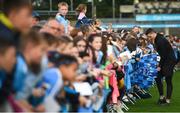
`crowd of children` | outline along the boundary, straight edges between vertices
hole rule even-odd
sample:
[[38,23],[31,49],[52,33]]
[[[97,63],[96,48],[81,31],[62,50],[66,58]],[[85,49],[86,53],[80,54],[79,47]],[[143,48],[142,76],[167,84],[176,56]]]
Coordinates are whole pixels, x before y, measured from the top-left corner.
[[[78,17],[75,27],[72,26],[66,16],[68,12],[68,4],[64,2],[58,4],[59,9],[56,17],[40,21],[40,16],[34,12],[32,13],[32,8],[31,3],[27,0],[4,0],[3,5],[3,9],[0,15],[0,111],[13,112],[108,112],[122,112],[129,109],[126,105],[127,102],[134,104],[136,99],[147,98],[151,97],[150,93],[146,91],[153,85],[158,72],[158,65],[160,58],[155,50],[151,41],[145,34],[141,32],[141,28],[137,26],[133,27],[132,30],[120,30],[114,31],[110,28],[102,28],[100,20],[92,20],[87,18],[86,15],[87,8],[85,4],[80,4],[76,9]],[[174,36],[167,36],[167,38],[172,45],[178,62],[180,57],[179,48],[180,39]]]

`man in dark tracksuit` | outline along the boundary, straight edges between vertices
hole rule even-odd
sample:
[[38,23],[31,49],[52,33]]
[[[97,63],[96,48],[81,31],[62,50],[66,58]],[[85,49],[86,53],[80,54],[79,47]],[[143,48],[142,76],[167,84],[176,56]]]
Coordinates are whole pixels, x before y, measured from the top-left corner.
[[[149,40],[152,41],[154,45],[156,50],[160,56],[161,58],[158,69],[159,71],[159,73],[156,79],[156,82],[160,97],[158,104],[162,105],[163,104],[170,104],[170,100],[172,95],[173,86],[172,81],[174,67],[176,63],[176,60],[174,52],[172,47],[168,41],[164,36],[160,34],[155,32],[154,30],[150,28],[146,32],[146,34]],[[163,90],[163,77],[165,77],[165,79],[167,86],[167,93],[166,98],[164,97]]]

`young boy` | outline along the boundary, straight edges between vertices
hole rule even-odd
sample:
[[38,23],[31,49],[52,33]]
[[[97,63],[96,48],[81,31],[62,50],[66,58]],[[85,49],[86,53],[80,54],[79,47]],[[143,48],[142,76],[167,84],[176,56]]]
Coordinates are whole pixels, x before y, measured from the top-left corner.
[[65,33],[68,33],[69,22],[66,18],[66,16],[68,12],[68,4],[65,2],[60,2],[58,5],[58,9],[59,13],[57,13],[56,18],[60,24],[61,23],[65,28]]
[[31,19],[32,19],[31,15],[32,9],[31,2],[28,0],[4,0],[3,3],[3,7],[2,14],[0,11],[0,36],[4,36],[7,39],[14,42],[18,43],[18,40],[16,40],[20,37],[17,35],[19,32],[23,33],[28,31],[30,27],[31,23]]
[[15,64],[16,58],[16,49],[14,43],[4,38],[1,38],[0,36],[0,112],[4,112],[8,110],[6,109],[5,109],[7,97],[8,97],[12,90],[12,83],[11,85],[12,81],[12,77],[13,77],[11,73],[12,73],[13,68]]
[[20,50],[21,54],[17,56],[17,62],[14,79],[14,83],[15,97],[17,101],[18,107],[19,105],[21,109],[22,107],[22,111],[38,111],[37,109],[32,107],[28,102],[27,100],[31,94],[33,94],[37,92],[37,90],[34,90],[34,88],[37,83],[41,78],[41,76],[39,76],[41,73],[41,64],[42,58],[46,51],[46,44],[43,38],[39,33],[32,31],[30,31],[30,32],[24,35],[21,41]]
[[16,57],[16,49],[13,43],[14,42],[8,41],[8,40],[4,38],[0,38],[0,70],[4,70],[6,73],[11,73],[12,70],[16,60],[15,61]]
[[46,94],[45,103],[47,112],[53,112],[61,110],[58,104],[50,105],[48,104],[52,101],[54,101],[56,103],[54,99],[57,93],[59,93],[59,91],[63,89],[64,83],[64,82],[71,81],[72,81],[75,76],[76,71],[78,67],[78,64],[76,58],[72,57],[73,56],[59,54],[58,52],[51,52],[49,59],[54,59],[51,61],[54,65],[54,67],[52,67],[46,70],[43,74],[42,86],[44,84],[45,84],[49,86],[46,90]]
[[[43,80],[42,84],[46,84],[48,87],[46,90],[46,96],[45,100],[46,112],[52,112],[63,111],[63,108],[62,108],[66,103],[67,99],[70,100],[70,103],[75,106],[76,106],[80,103],[84,104],[86,101],[85,97],[79,95],[79,93],[74,90],[69,88],[69,86],[67,86],[67,83],[70,83],[74,81],[78,67],[78,62],[76,58],[70,55],[66,55],[60,54],[58,52],[55,52],[51,53],[50,59],[54,59],[51,61],[54,63],[54,67],[52,67],[46,70],[43,75]],[[55,100],[55,97],[58,97],[58,99],[56,98],[60,105],[59,106]],[[65,91],[65,95],[63,97],[61,94],[64,90]],[[61,96],[59,99],[60,94]],[[73,112],[75,112],[74,110]]]

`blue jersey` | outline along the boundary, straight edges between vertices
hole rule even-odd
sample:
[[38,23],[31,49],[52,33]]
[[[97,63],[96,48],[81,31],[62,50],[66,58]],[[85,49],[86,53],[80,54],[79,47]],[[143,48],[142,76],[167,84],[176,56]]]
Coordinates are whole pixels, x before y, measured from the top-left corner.
[[69,21],[64,17],[60,15],[57,15],[56,18],[57,21],[64,26],[65,29],[65,33],[69,32],[68,31],[68,27]]
[[42,77],[41,74],[36,75],[29,70],[28,67],[28,66],[25,60],[22,55],[18,55],[17,58],[17,63],[15,71],[14,79],[13,83],[13,87],[15,91],[16,95],[16,99],[23,100],[25,100],[29,98],[29,97],[32,93],[32,91],[35,86],[39,81]]
[[56,93],[61,89],[63,84],[62,75],[58,68],[50,68],[46,70],[43,74],[43,76],[42,83],[48,85],[48,87],[46,91],[46,95],[48,96],[49,95],[55,96]]

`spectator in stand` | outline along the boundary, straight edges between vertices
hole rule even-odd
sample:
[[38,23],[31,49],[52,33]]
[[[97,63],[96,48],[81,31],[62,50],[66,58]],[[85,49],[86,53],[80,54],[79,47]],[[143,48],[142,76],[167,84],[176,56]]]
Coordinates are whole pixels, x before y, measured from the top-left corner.
[[78,13],[78,18],[77,22],[75,26],[77,28],[79,28],[83,25],[89,25],[91,21],[86,17],[87,7],[85,4],[79,4],[77,8],[76,9],[77,15]]
[[31,24],[32,27],[36,25],[40,22],[40,16],[37,12],[33,11],[32,16],[32,26]]
[[56,19],[49,19],[48,21],[43,27],[40,31],[41,32],[46,32],[51,34],[55,36],[55,37],[59,37],[65,33],[65,31],[63,30],[65,30],[63,25],[59,23]]
[[[16,47],[19,46],[19,38],[21,33],[24,33],[28,31],[31,26],[31,19],[32,9],[31,2],[28,0],[15,0],[17,1],[11,0],[3,0],[2,5],[2,12],[0,12],[0,38],[2,39],[2,41],[0,46],[6,50],[6,52],[0,57],[7,56],[5,57],[3,58],[1,63],[3,63],[5,60],[6,62],[7,63],[2,65],[1,69],[6,67],[6,71],[8,71],[4,74],[5,76],[3,83],[1,84],[2,88],[0,92],[0,98],[1,103],[3,103],[7,102],[7,100],[12,92],[12,86],[14,74],[14,69],[12,70],[13,67],[15,62],[14,59],[17,58],[13,55],[17,54],[13,52],[15,52],[17,48],[12,49],[14,48],[10,45],[14,45],[11,43],[14,43]],[[10,65],[8,66],[10,66],[8,70],[6,66]],[[9,109],[5,109],[4,111],[9,111]],[[7,47],[8,44],[11,47]],[[6,40],[4,41],[3,41],[4,38]],[[5,46],[6,44],[6,47],[2,47]],[[9,54],[8,56],[5,55]]]
[[11,0],[4,0],[3,3],[3,7],[2,14],[0,11],[0,36],[3,36],[0,38],[5,38],[16,43],[18,43],[19,36],[19,32],[23,33],[28,31],[31,26],[31,16],[32,8],[31,4],[29,0],[15,0],[17,1]]
[[134,32],[139,39],[141,32],[141,27],[139,26],[134,26],[132,30],[133,34]]
[[21,41],[20,49],[20,53],[17,57],[17,61],[14,78],[13,85],[15,93],[15,98],[17,105],[19,109],[14,108],[14,109],[16,112],[25,111],[33,112],[34,111],[39,111],[43,112],[45,110],[41,109],[40,111],[39,106],[35,107],[29,104],[28,99],[31,95],[37,96],[38,97],[43,95],[43,91],[39,89],[34,89],[34,88],[39,80],[41,79],[41,71],[42,71],[41,67],[41,63],[43,55],[46,53],[46,43],[42,36],[38,33],[33,31],[30,31],[30,32],[24,35]]
[[57,21],[64,26],[65,30],[65,33],[68,34],[70,33],[70,27],[71,29],[70,23],[66,17],[66,16],[68,12],[68,4],[65,2],[60,2],[58,5],[58,12],[56,16]]
[[5,108],[9,108],[6,106],[8,106],[7,101],[6,101],[8,97],[12,90],[11,85],[12,84],[8,84],[12,82],[12,80],[13,76],[11,74],[16,61],[16,48],[13,42],[9,41],[9,40],[4,38],[0,38],[0,112],[4,112],[4,111],[8,112],[9,110]]

